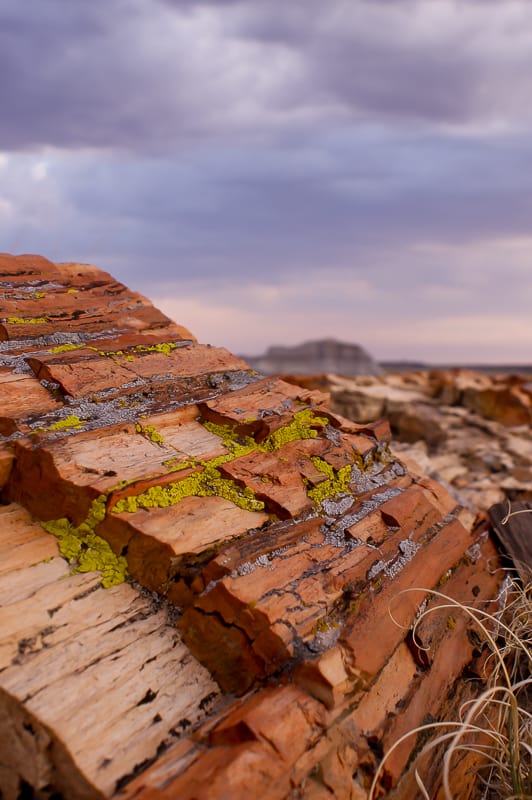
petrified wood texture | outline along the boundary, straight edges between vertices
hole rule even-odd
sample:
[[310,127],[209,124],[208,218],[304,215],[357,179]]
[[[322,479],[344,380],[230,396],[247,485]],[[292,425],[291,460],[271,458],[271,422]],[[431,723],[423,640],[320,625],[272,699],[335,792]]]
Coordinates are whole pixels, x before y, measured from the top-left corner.
[[[0,735],[10,743],[0,756],[0,788],[8,800],[32,791],[35,797],[205,798],[366,798],[378,754],[426,717],[445,719],[458,712],[463,672],[481,676],[482,651],[469,618],[438,611],[437,589],[485,608],[496,596],[502,575],[492,569],[498,556],[490,539],[438,483],[405,467],[388,449],[390,430],[384,419],[360,425],[329,411],[326,394],[258,375],[224,349],[199,344],[187,330],[171,322],[141,297],[93,266],[55,264],[35,256],[0,256],[0,529]],[[383,767],[380,785],[398,798],[414,798],[412,758],[420,744],[411,736]],[[413,637],[409,631],[421,607],[435,608]],[[473,785],[460,765],[455,779],[465,799]],[[438,775],[431,764],[423,766],[431,791],[438,792]]]
[[71,575],[64,559],[60,559],[55,538],[45,533],[26,511],[14,504],[0,508],[0,742],[0,774],[4,773],[3,798],[16,798],[26,783],[41,797],[55,789],[65,797],[98,798],[110,796],[140,764],[151,760],[187,727],[196,725],[220,693],[205,669],[191,656],[165,612],[158,609],[151,599],[127,584],[103,590],[98,573]]

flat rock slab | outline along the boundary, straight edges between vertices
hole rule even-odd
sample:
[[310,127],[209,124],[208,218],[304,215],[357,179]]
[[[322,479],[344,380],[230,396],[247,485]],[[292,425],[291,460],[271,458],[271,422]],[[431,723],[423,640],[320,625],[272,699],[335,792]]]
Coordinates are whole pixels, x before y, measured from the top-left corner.
[[1,394],[0,417],[0,434],[8,435],[18,430],[24,430],[24,426],[19,422],[29,415],[38,416],[58,410],[62,406],[37,379],[30,375],[14,375],[9,370],[0,370],[0,390]]
[[245,362],[233,356],[223,348],[216,348],[205,345],[184,345],[166,353],[154,352],[141,352],[126,354],[111,353],[107,354],[84,349],[76,360],[72,353],[66,364],[59,358],[29,358],[30,365],[39,378],[58,383],[65,394],[75,398],[85,397],[104,392],[122,395],[137,389],[137,384],[155,380],[161,381],[170,376],[174,378],[193,377],[204,374],[247,369]]

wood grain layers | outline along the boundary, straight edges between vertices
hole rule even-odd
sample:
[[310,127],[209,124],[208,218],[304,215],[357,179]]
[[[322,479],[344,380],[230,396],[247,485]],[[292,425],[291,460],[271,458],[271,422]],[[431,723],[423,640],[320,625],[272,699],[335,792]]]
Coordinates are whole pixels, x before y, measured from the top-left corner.
[[68,566],[58,555],[55,538],[48,535],[16,504],[0,508],[0,741],[0,766],[11,773],[12,795],[2,786],[5,798],[16,797],[22,781],[43,794],[52,786],[68,797],[99,798],[109,796],[138,764],[152,759],[186,728],[195,726],[219,693],[212,679],[190,654],[164,611],[157,610],[150,598],[125,583],[108,590],[101,588],[98,573],[70,576]]

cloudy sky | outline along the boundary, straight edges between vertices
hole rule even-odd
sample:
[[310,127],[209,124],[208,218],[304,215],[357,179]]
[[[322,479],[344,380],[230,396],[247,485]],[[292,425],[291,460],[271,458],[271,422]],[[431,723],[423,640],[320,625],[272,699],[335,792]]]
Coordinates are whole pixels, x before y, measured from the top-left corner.
[[0,11],[0,251],[41,253],[52,260],[94,262],[145,294],[201,339],[251,356],[269,345],[332,336],[364,345],[376,358],[424,359],[433,362],[532,362],[532,2],[525,0],[146,0],[2,0]]

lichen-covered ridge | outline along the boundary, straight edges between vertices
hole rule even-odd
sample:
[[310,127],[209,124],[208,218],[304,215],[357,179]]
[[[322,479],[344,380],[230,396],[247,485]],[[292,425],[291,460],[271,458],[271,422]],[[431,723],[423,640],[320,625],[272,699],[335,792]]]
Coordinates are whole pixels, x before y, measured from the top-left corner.
[[[239,436],[227,425],[219,425],[209,422],[203,422],[206,429],[220,437],[228,452],[207,461],[203,460],[175,461],[170,467],[175,472],[190,468],[197,470],[193,474],[164,486],[153,486],[138,495],[131,495],[117,502],[111,509],[116,512],[134,512],[141,508],[157,508],[176,504],[185,497],[219,496],[230,500],[240,507],[252,511],[264,509],[264,502],[257,499],[249,487],[242,488],[234,481],[222,476],[218,468],[222,465],[253,453],[274,453],[280,451],[284,445],[295,441],[316,438],[320,429],[329,424],[328,418],[318,416],[312,409],[306,408],[295,413],[292,421],[274,431],[264,442],[257,442],[250,436]],[[325,461],[313,458],[313,463],[320,462],[320,470],[328,477],[323,482],[321,490],[310,489],[308,494],[319,505],[322,499],[349,490],[350,467],[344,467],[336,476],[334,468]],[[162,437],[153,426],[145,427],[137,422],[136,430],[156,442],[162,442]]]
[[[227,452],[210,460],[194,459],[184,460],[178,456],[164,463],[170,472],[187,472],[186,476],[164,484],[153,484],[139,494],[129,494],[116,502],[110,504],[108,498],[114,492],[137,482],[134,478],[119,483],[93,501],[85,521],[76,526],[64,518],[44,522],[43,527],[58,537],[61,551],[73,566],[74,571],[101,570],[103,585],[110,586],[125,580],[127,573],[127,560],[119,553],[115,555],[106,540],[94,532],[105,520],[108,513],[134,513],[140,509],[164,508],[175,505],[187,497],[218,497],[223,498],[248,511],[262,511],[265,507],[265,501],[258,498],[252,489],[222,475],[219,467],[254,453],[282,453],[283,447],[294,442],[318,439],[330,423],[329,419],[316,413],[313,409],[307,408],[295,412],[293,419],[278,428],[262,442],[257,442],[249,435],[239,435],[228,425],[220,425],[210,422],[201,422],[206,430],[219,437]],[[308,459],[324,477],[316,486],[312,487],[303,476],[303,481],[308,495],[318,511],[323,501],[351,492],[352,465],[347,465],[336,470],[324,459],[308,455]],[[144,416],[135,425],[135,431],[155,444],[163,444],[164,438],[153,425],[146,425]],[[79,419],[72,416],[49,427],[49,431],[82,428]]]

